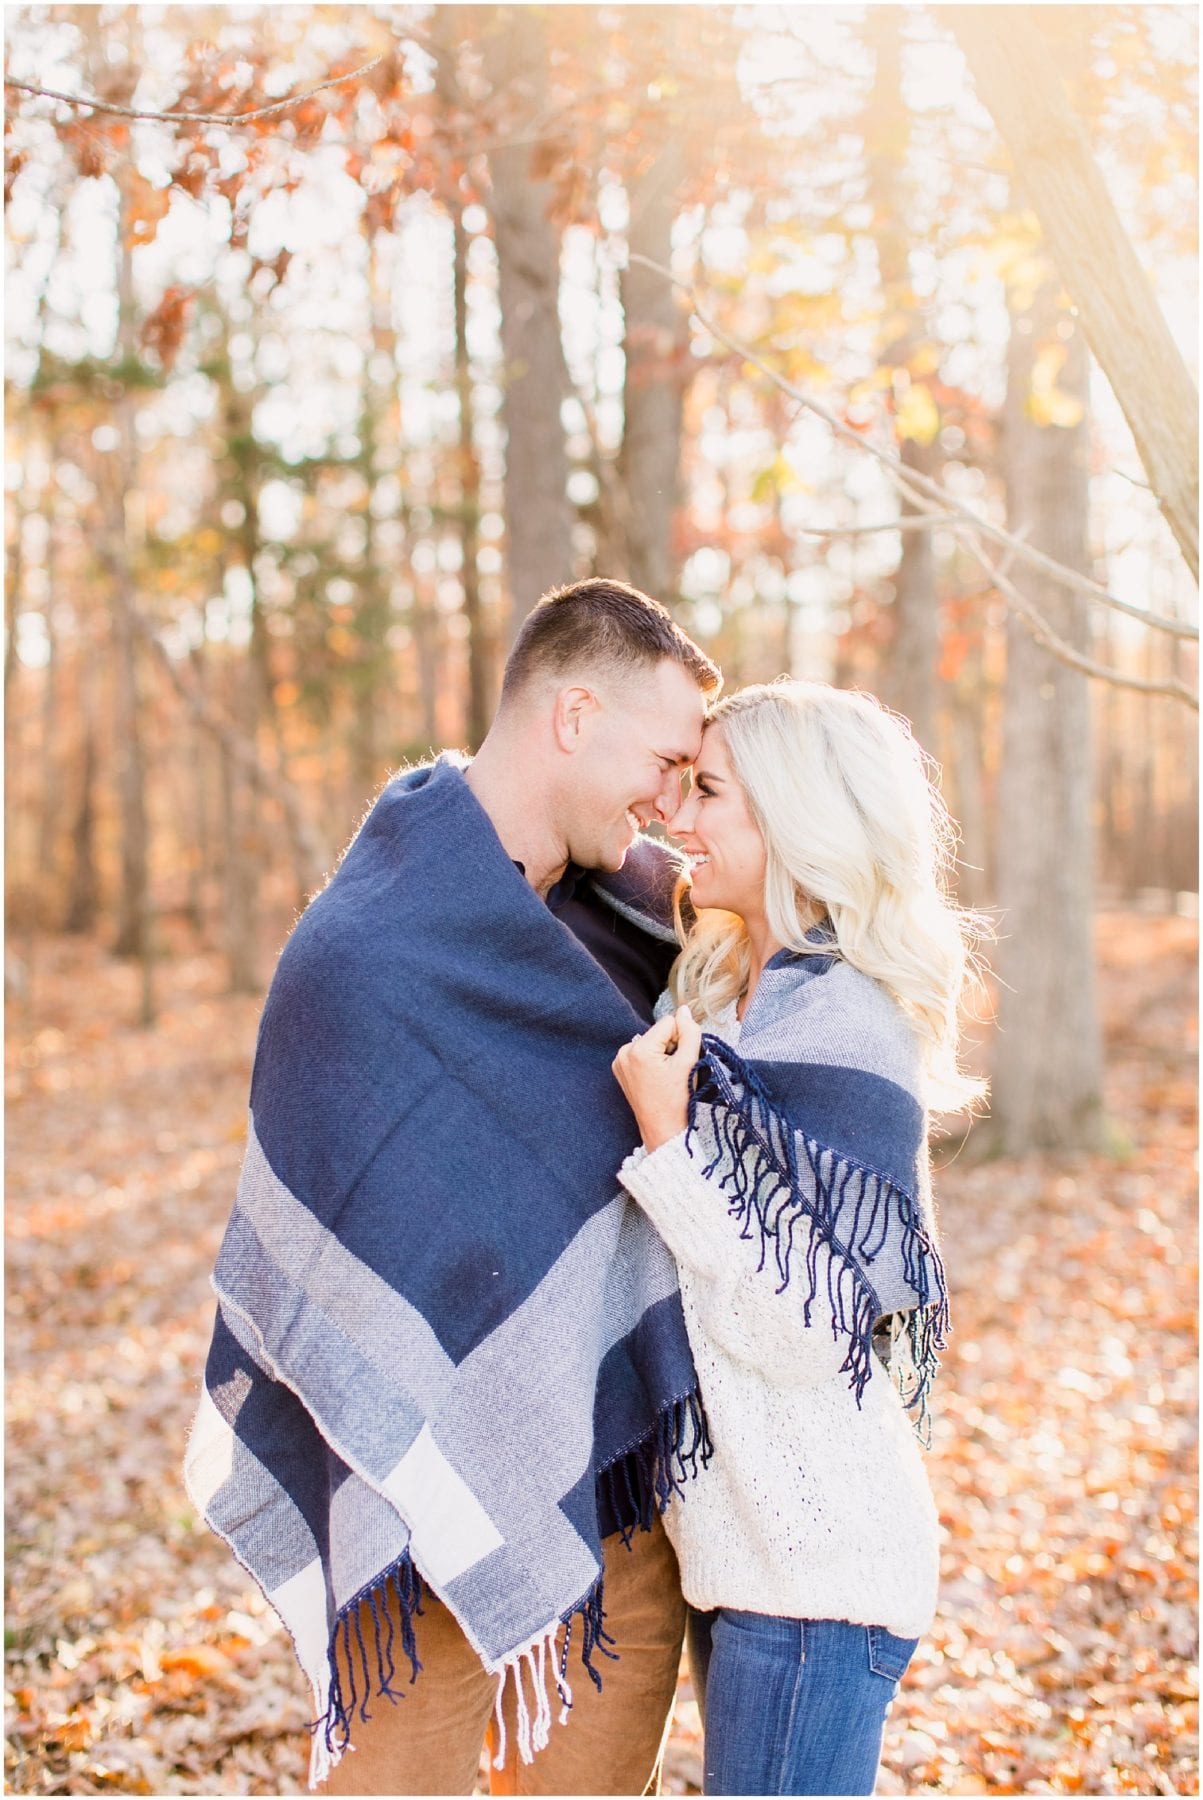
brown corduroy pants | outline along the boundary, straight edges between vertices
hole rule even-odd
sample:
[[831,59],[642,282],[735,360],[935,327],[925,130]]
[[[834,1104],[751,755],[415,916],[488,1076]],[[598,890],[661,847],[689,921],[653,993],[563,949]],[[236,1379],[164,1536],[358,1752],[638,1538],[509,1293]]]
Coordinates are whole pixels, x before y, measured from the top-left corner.
[[[507,1678],[502,1706],[505,1727],[505,1761],[500,1771],[490,1766],[490,1793],[497,1795],[640,1795],[659,1792],[659,1766],[675,1693],[686,1613],[674,1553],[658,1518],[651,1533],[636,1532],[628,1551],[617,1536],[605,1542],[605,1629],[615,1640],[618,1661],[593,1654],[604,1684],[599,1694],[573,1652],[568,1663],[574,1701],[566,1723],[558,1724],[560,1705],[549,1679],[553,1721],[549,1741],[529,1765],[519,1759],[515,1679]],[[487,1734],[491,1758],[497,1746],[494,1712],[499,1678],[487,1674],[449,1610],[428,1594],[414,1626],[421,1672],[412,1686],[400,1679],[405,1698],[394,1704],[382,1696],[369,1701],[369,1720],[354,1718],[350,1748],[318,1791],[331,1796],[471,1795]],[[372,1622],[365,1601],[360,1625],[368,1633]]]

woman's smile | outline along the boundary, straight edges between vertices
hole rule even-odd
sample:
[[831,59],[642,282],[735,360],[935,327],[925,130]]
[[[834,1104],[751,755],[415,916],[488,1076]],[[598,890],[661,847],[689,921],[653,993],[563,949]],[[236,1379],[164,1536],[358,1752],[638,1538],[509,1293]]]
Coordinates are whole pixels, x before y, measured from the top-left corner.
[[765,852],[763,839],[735,773],[720,729],[706,728],[688,796],[668,824],[668,829],[688,857],[695,905],[729,910],[745,917],[760,910],[765,878]]

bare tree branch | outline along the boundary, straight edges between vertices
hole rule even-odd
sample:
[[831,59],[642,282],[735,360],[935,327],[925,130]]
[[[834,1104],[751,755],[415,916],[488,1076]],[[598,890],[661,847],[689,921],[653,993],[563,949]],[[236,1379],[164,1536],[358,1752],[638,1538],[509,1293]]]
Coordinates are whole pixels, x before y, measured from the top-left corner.
[[130,609],[135,630],[153,650],[177,695],[201,726],[224,745],[234,760],[244,767],[253,782],[279,804],[289,835],[306,874],[305,887],[309,896],[318,891],[324,880],[330,858],[314,830],[297,791],[288,779],[265,765],[255,745],[211,703],[205,693],[172,653],[151,621],[134,605]]
[[176,123],[199,123],[236,126],[281,113],[326,89],[345,84],[358,78],[383,60],[384,51],[347,75],[329,78],[302,92],[270,105],[242,113],[213,114],[186,112],[165,112],[135,109],[89,97],[64,93],[5,77],[4,86],[37,96],[51,98],[72,105],[128,118]]
[[1106,473],[1115,475],[1142,491],[1151,494],[1153,490],[1148,482],[1140,479],[1126,472],[1115,465],[1111,465],[1107,468]]
[[1121,599],[1095,581],[1045,555],[963,504],[939,482],[905,466],[897,456],[871,441],[817,399],[785,378],[754,350],[726,332],[705,310],[691,285],[680,280],[667,267],[632,253],[632,259],[649,265],[689,297],[693,311],[700,324],[720,343],[763,373],[772,383],[824,421],[836,434],[871,454],[889,473],[900,489],[905,484],[950,512],[974,532],[1012,550],[1023,561],[1066,586],[1169,635],[1198,640],[1198,627],[1146,611]]
[[959,514],[943,512],[926,512],[919,516],[903,515],[896,519],[860,525],[820,527],[795,527],[796,536],[821,538],[854,537],[878,533],[926,530],[941,526],[964,526]]
[[1081,653],[1059,636],[1033,603],[1019,591],[1004,572],[1002,565],[994,563],[979,542],[967,534],[965,544],[987,573],[994,587],[1006,603],[1023,621],[1036,641],[1058,660],[1092,678],[1104,681],[1114,686],[1179,700],[1195,711],[1199,711],[1199,700],[1185,684],[1177,681],[1157,681],[1124,674]]
[[[1009,578],[1009,571],[1017,553],[1024,549],[1025,539],[1017,534],[996,562],[991,559],[974,533],[965,533],[961,540],[984,570],[992,588],[1023,621],[1035,640],[1059,660],[1092,678],[1102,680],[1112,685],[1179,700],[1195,711],[1199,710],[1198,697],[1185,684],[1174,681],[1164,683],[1126,675],[1085,655],[1063,639],[1029,598],[1022,594]],[[915,488],[908,485],[912,471],[907,471],[907,479],[898,481],[899,491],[916,506],[929,509],[924,523],[937,523],[941,516],[930,511],[931,503]]]

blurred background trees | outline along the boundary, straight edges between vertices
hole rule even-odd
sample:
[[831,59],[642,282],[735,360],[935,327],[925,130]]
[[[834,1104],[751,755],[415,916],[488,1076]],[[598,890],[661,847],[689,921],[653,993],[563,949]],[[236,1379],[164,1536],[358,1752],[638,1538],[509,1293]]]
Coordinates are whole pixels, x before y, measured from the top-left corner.
[[[382,780],[405,758],[481,740],[515,627],[546,586],[594,571],[627,577],[662,598],[737,684],[787,671],[871,687],[912,719],[963,825],[961,898],[999,909],[1001,994],[993,1128],[1008,1149],[1094,1143],[1103,1129],[1091,928],[1097,898],[1174,905],[1198,886],[1194,711],[1196,596],[1184,545],[1195,304],[1197,121],[1195,13],[1175,5],[1024,9],[1010,49],[1043,65],[1024,101],[1062,109],[1083,183],[1100,182],[1132,266],[1109,294],[1073,232],[1076,189],[1047,193],[1008,65],[982,75],[992,9],[452,6],[139,7],[25,6],[7,10],[8,305],[5,646],[9,947],[18,984],[34,981],[38,931],[91,932],[141,963],[144,1018],[154,1014],[154,960],[196,943],[224,950],[231,988],[251,990]],[[1168,386],[1156,444],[1140,436]],[[1018,540],[989,540],[957,508]],[[1088,579],[1074,587],[1030,550]]]

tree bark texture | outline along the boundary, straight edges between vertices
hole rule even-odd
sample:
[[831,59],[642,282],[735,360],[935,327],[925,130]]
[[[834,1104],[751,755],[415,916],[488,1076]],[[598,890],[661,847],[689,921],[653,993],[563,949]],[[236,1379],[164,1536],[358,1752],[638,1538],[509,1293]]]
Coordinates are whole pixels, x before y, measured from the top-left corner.
[[64,927],[68,933],[87,934],[94,928],[100,909],[100,891],[96,855],[96,785],[98,766],[96,675],[94,658],[85,655],[80,668],[80,708],[82,719],[82,740],[79,751],[79,784],[70,834],[70,881]]
[[[141,956],[145,951],[149,928],[148,824],[146,802],[146,777],[140,725],[140,686],[135,637],[130,614],[133,601],[124,530],[123,479],[120,466],[110,469],[109,528],[113,550],[109,565],[113,575],[113,643],[116,707],[116,749],[121,825],[121,867],[118,900],[118,917],[114,953],[120,956]],[[119,401],[116,409],[119,414],[128,407],[128,401]]]
[[[223,935],[226,954],[228,991],[232,993],[253,993],[258,991],[256,856],[257,822],[252,783],[238,766],[227,740],[220,740],[224,882],[223,895]],[[242,669],[238,673],[246,682],[251,671]]]
[[[149,830],[146,797],[146,773],[140,726],[140,686],[134,618],[135,606],[126,497],[133,490],[136,466],[135,404],[127,388],[114,405],[112,421],[118,438],[114,449],[102,455],[100,477],[104,511],[100,556],[111,580],[115,707],[115,745],[120,821],[120,874],[114,954],[139,958],[142,968],[142,1021],[148,1024],[153,1014],[149,874]],[[115,350],[119,362],[129,365],[138,355],[126,184],[118,173],[116,276],[118,315]],[[99,98],[109,98],[109,89],[122,78],[104,60],[99,9],[80,8],[78,16]]]
[[[453,224],[453,295],[455,375],[458,406],[458,453],[460,498],[461,580],[464,618],[467,626],[467,684],[465,727],[468,748],[474,752],[484,739],[491,717],[493,693],[493,646],[481,602],[478,558],[480,545],[481,467],[475,444],[475,402],[468,342],[468,265],[469,235],[464,224],[464,207],[458,188],[445,199]],[[443,103],[453,111],[461,102],[458,66],[459,26],[454,13],[446,7],[436,11],[435,20],[439,49],[435,83]]]
[[[551,181],[540,175],[529,142],[496,147],[490,154],[492,214],[498,263],[501,318],[503,417],[507,438],[505,464],[506,557],[510,604],[507,636],[510,642],[528,611],[548,587],[570,580],[572,570],[572,510],[567,495],[568,468],[560,405],[570,389],[558,316],[560,236],[549,215],[553,196]],[[494,92],[535,122],[544,108],[547,50],[541,9],[533,5],[482,9],[482,55]]]
[[[57,844],[61,823],[61,785],[58,749],[60,682],[59,649],[55,613],[57,585],[55,519],[48,520],[45,554],[46,600],[43,614],[47,641],[47,659],[43,674],[41,733],[41,762],[42,784],[38,842],[37,875],[43,905],[49,907],[56,859]],[[57,446],[52,446],[50,456],[52,468]]]
[[5,599],[5,625],[3,691],[7,717],[7,706],[12,678],[16,667],[16,626],[18,602],[22,583],[24,523],[26,512],[19,493],[6,509],[6,553],[4,579]]
[[957,901],[973,909],[987,906],[993,897],[990,815],[985,789],[982,717],[983,685],[980,680],[965,694],[952,687],[945,712],[954,816],[960,833],[959,865],[956,880]]
[[437,699],[444,666],[440,616],[434,603],[434,596],[422,577],[417,578],[410,618],[417,666],[420,712],[420,735],[423,749],[437,747],[439,740]]
[[[116,705],[116,744],[121,824],[121,870],[114,954],[148,959],[150,952],[149,831],[146,796],[146,772],[140,720],[140,683],[133,612],[135,603],[126,497],[134,488],[136,451],[135,404],[127,391],[116,403],[112,414],[119,441],[107,458],[105,473],[107,528],[106,560],[112,580],[114,664]],[[131,259],[126,237],[126,200],[123,192],[119,206],[118,292],[119,306],[118,350],[125,359],[135,354]]]
[[[1002,753],[998,787],[997,894],[1001,915],[995,963],[1000,980],[991,1108],[993,1138],[1006,1154],[1099,1147],[1102,1139],[1102,1048],[1095,985],[1091,742],[1087,678],[1048,655],[1013,615],[1008,622]],[[1056,283],[1047,282],[1028,315],[1013,317],[1002,437],[1010,529],[1072,568],[1087,572],[1088,423],[1086,411],[1088,360],[1081,330],[1073,330],[1059,386],[1082,401],[1082,419],[1070,428],[1035,423],[1028,408],[1034,359],[1040,343],[1057,331]],[[1028,570],[1024,588],[1060,635],[1085,649],[1084,601],[1055,582]]]
[[1089,345],[1114,391],[1128,423],[1151,486],[1193,576],[1198,579],[1199,434],[1198,393],[1112,201],[1081,122],[1071,108],[1035,7],[978,6],[953,9],[950,17],[981,97],[1008,147],[1022,193],[1038,217],[1062,279],[1079,310]]
[[467,629],[468,686],[466,723],[469,750],[478,749],[488,729],[491,711],[491,651],[482,610],[478,567],[481,469],[474,442],[473,388],[467,341],[467,257],[468,237],[463,224],[463,208],[453,207],[453,283],[456,381],[458,410],[463,611]]
[[[866,126],[870,192],[874,213],[873,229],[886,317],[900,321],[894,336],[882,346],[881,359],[886,366],[905,370],[924,336],[924,325],[911,293],[906,172],[909,120],[901,89],[902,9],[886,6],[872,12],[872,28],[876,51],[875,81]],[[931,531],[903,531],[901,557],[893,578],[892,632],[882,671],[882,698],[909,719],[916,740],[935,755],[938,735],[938,666],[940,651],[940,615]],[[937,474],[938,460],[934,447],[905,437],[898,446],[903,464],[927,477]],[[902,516],[914,515],[919,509],[902,499]]]
[[[258,992],[258,888],[262,864],[260,783],[257,778],[260,722],[266,714],[276,739],[279,762],[286,780],[285,752],[274,705],[269,642],[258,588],[257,563],[260,547],[259,497],[263,478],[261,449],[253,433],[254,394],[239,389],[230,375],[223,394],[222,426],[225,442],[225,490],[240,508],[240,522],[235,535],[238,557],[248,582],[250,639],[247,653],[231,663],[228,675],[233,688],[227,694],[232,733],[252,752],[248,759],[239,758],[226,736],[220,737],[223,865],[222,906],[228,989],[235,994]],[[223,353],[229,362],[229,326],[223,318]]]
[[207,933],[205,898],[210,862],[209,795],[210,746],[202,729],[197,725],[189,735],[184,779],[188,789],[188,803],[192,820],[192,838],[187,889],[189,922],[199,938],[204,939]]
[[[364,796],[373,792],[386,772],[389,757],[388,706],[393,686],[389,632],[392,621],[391,579],[379,546],[374,508],[370,502],[382,474],[394,466],[395,430],[389,413],[395,392],[396,348],[391,289],[382,272],[378,236],[365,211],[363,226],[369,274],[372,356],[365,359],[359,432],[362,474],[369,499],[360,516],[364,537],[362,564],[356,588],[353,628],[357,647],[352,675],[354,704],[351,743],[351,756],[356,810]],[[389,373],[383,380],[377,370],[378,358],[386,361]]]
[[[883,698],[909,720],[915,738],[925,750],[935,755],[938,738],[939,667],[941,623],[932,533],[929,529],[902,532],[902,553],[894,576],[893,633],[883,667]],[[907,439],[899,448],[904,466],[930,478],[937,473],[937,460],[932,448]],[[904,518],[918,510],[903,498],[899,507]]]
[[[675,595],[677,571],[673,548],[673,523],[678,500],[684,388],[688,365],[688,325],[673,288],[654,271],[633,262],[621,273],[620,290],[625,320],[624,430],[619,470],[624,491],[628,578],[634,586],[665,603]],[[629,249],[667,267],[672,261],[672,228],[677,212],[676,197],[684,177],[684,157],[678,137],[663,144],[644,173],[630,188]]]

